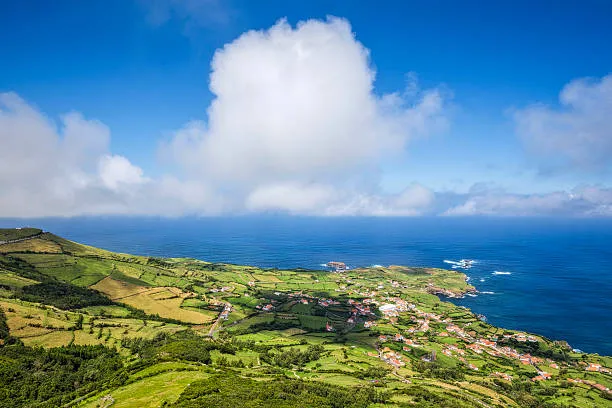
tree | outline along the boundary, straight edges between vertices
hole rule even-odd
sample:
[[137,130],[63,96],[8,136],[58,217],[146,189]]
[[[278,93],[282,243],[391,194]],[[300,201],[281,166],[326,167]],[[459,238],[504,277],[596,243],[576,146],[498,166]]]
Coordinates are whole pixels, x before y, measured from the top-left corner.
[[84,318],[82,314],[79,314],[77,318],[77,320],[74,327],[75,330],[81,330],[83,326],[83,324]]

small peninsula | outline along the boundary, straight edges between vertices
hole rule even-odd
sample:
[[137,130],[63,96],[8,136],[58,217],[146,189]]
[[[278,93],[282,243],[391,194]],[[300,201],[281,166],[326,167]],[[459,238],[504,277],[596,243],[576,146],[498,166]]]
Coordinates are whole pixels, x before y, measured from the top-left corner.
[[434,268],[399,266],[330,270],[270,269],[181,258],[161,258],[115,253],[77,243],[38,229],[0,229],[0,407],[342,407],[612,407],[612,357],[576,352],[563,340],[491,326],[468,309],[444,300],[475,291],[461,272]]

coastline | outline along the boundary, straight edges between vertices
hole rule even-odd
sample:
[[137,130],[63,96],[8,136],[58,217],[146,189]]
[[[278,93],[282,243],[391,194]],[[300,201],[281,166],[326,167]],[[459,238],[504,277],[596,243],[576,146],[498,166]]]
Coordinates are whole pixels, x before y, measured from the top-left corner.
[[[607,271],[612,270],[612,258],[606,256],[610,243],[610,221],[547,219],[527,220],[491,219],[338,219],[275,217],[250,217],[163,219],[130,216],[96,218],[44,219],[28,222],[73,240],[109,250],[149,256],[193,257],[214,262],[232,262],[263,267],[296,268],[300,266],[317,269],[320,263],[333,259],[344,259],[357,265],[390,264],[444,267],[443,260],[469,257],[480,261],[468,272],[479,291],[495,291],[494,300],[484,294],[458,299],[458,303],[486,315],[500,326],[541,332],[550,338],[564,338],[580,349],[612,356],[612,328],[601,326],[600,322],[607,319],[607,310],[612,310],[612,280]],[[17,219],[0,221],[5,226],[23,226],[27,222]],[[511,271],[512,275],[492,275],[492,271]],[[572,299],[563,302],[555,299]]]
[[[196,357],[206,359],[206,370],[229,366],[243,374],[269,379],[271,374],[344,386],[361,386],[376,381],[399,400],[418,383],[437,390],[436,398],[455,398],[439,388],[453,385],[482,407],[482,395],[474,392],[472,383],[487,390],[492,405],[519,407],[527,396],[501,386],[499,380],[538,390],[559,389],[558,402],[569,388],[573,396],[587,398],[591,389],[602,393],[597,402],[612,398],[612,357],[573,352],[565,341],[553,341],[537,334],[492,325],[470,309],[451,303],[477,291],[462,272],[437,268],[390,265],[332,271],[297,268],[262,268],[245,264],[213,263],[190,258],[162,258],[115,253],[67,240],[48,232],[16,243],[0,245],[0,307],[9,333],[8,342],[23,341],[24,347],[69,348],[76,344],[118,348],[126,356],[141,350],[138,343],[166,339],[187,344],[190,350],[217,344],[221,351]],[[313,362],[291,363],[284,359],[304,358],[304,349],[311,350]],[[160,343],[163,362],[177,351]],[[242,350],[227,349],[223,342],[242,345]],[[108,392],[92,398],[91,405],[104,399]],[[339,374],[344,382],[335,382]],[[241,356],[238,363],[233,353]]]

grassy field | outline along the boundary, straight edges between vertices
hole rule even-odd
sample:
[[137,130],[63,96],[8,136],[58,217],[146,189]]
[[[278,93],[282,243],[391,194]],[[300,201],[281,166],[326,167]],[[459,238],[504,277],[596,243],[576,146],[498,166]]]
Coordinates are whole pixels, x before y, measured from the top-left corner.
[[[183,371],[186,367],[180,367],[181,371],[169,370],[155,375],[138,378],[138,374],[135,375],[136,379],[134,382],[119,388],[101,396],[95,398],[81,406],[88,408],[108,407],[119,408],[130,408],[157,407],[161,406],[164,402],[169,403],[174,402],[180,394],[191,382],[208,377],[210,374],[205,373],[193,369]],[[108,403],[113,400],[112,406]]]
[[9,243],[0,245],[0,253],[28,252],[47,253],[62,253],[62,248],[55,242],[40,238],[35,238],[13,243]]
[[35,228],[17,228],[15,229],[0,229],[0,241],[8,241],[22,239],[37,235],[42,233],[42,230]]
[[151,287],[139,286],[128,282],[117,280],[112,277],[106,277],[99,282],[92,286],[92,288],[108,295],[111,299],[140,309],[149,314],[156,315],[166,318],[179,320],[186,323],[199,324],[209,323],[212,319],[211,313],[203,313],[197,310],[182,308],[183,301],[193,294],[182,292],[179,288],[165,287]]
[[0,285],[7,286],[13,288],[22,288],[26,286],[38,283],[37,281],[31,279],[25,278],[10,272],[0,270]]
[[151,290],[150,287],[141,286],[128,282],[121,281],[110,277],[106,277],[94,285],[90,287],[104,293],[109,296],[110,299],[115,300],[122,300],[139,294]]

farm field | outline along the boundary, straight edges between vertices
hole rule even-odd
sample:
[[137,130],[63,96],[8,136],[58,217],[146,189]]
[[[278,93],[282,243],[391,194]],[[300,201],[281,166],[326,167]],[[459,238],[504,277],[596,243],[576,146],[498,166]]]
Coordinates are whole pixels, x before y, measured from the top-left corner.
[[212,316],[200,312],[192,309],[181,308],[184,301],[194,294],[182,292],[179,288],[165,287],[147,287],[139,286],[110,277],[106,277],[91,288],[99,291],[109,296],[111,300],[120,302],[140,309],[149,314],[158,315],[164,318],[175,319],[186,323],[199,324],[207,323],[212,320]]

